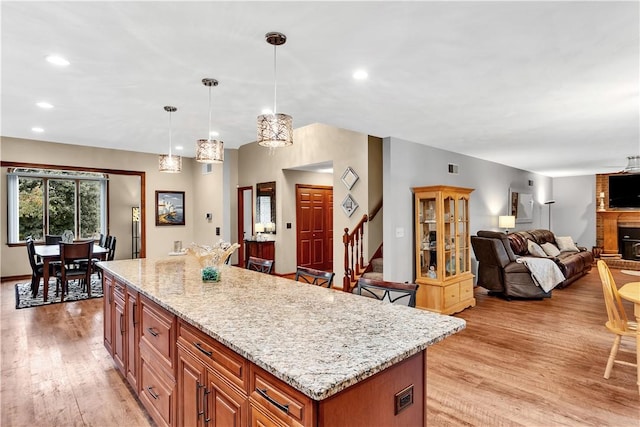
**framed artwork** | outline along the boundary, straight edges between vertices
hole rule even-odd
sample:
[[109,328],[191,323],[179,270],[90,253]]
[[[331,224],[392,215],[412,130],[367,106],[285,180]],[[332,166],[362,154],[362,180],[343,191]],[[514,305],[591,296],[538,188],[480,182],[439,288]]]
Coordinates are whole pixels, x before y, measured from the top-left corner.
[[359,177],[356,173],[351,167],[347,167],[341,178],[342,181],[348,190],[350,190],[355,184],[359,178]]
[[521,192],[515,189],[510,189],[509,194],[510,215],[515,216],[516,218],[516,223],[529,223],[533,222],[533,211],[534,201],[533,194]]
[[345,213],[349,218],[357,208],[359,206],[357,202],[353,198],[349,193],[345,198],[342,203],[342,208]]
[[185,191],[156,191],[156,226],[179,225],[185,225],[184,208],[184,203]]

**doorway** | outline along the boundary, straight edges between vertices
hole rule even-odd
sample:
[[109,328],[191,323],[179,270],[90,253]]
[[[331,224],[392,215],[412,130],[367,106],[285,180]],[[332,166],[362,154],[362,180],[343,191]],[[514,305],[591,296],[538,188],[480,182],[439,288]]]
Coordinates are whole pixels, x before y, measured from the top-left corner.
[[333,271],[333,187],[296,184],[296,219],[297,265],[325,271]]
[[247,187],[239,187],[237,191],[238,215],[237,225],[238,227],[238,232],[237,236],[240,247],[238,251],[238,266],[244,267],[246,262],[245,257],[245,240],[249,238],[253,235],[253,189],[252,185]]

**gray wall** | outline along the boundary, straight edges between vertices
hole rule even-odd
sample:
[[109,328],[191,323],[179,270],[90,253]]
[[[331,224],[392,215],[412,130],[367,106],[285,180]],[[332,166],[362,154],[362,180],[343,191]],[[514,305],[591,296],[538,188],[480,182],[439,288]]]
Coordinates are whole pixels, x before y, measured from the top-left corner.
[[[412,187],[432,185],[447,185],[474,188],[470,201],[470,225],[472,234],[482,229],[498,230],[497,223],[498,216],[507,213],[509,187],[533,193],[535,202],[532,223],[517,224],[515,230],[523,230],[535,228],[546,228],[547,224],[545,201],[552,198],[552,178],[483,160],[394,138],[385,138],[383,142],[383,193],[385,210],[384,221],[384,280],[403,281],[411,281],[415,279],[413,264],[414,254],[413,231],[413,208]],[[459,165],[459,174],[448,174],[448,163],[453,163]],[[529,180],[533,180],[533,185],[529,186]]]
[[[596,213],[597,205],[596,201],[595,178],[594,174],[586,176],[562,177],[553,179],[553,192],[556,203],[552,204],[551,219],[551,227],[555,234],[561,236],[571,236],[579,246],[583,246],[590,250],[596,243]],[[545,224],[549,222],[547,217]],[[544,212],[548,216],[548,211]]]

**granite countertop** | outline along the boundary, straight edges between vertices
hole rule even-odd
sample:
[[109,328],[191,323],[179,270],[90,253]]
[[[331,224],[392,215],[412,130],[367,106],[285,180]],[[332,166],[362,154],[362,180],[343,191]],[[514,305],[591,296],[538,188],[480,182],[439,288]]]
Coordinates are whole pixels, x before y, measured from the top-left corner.
[[361,296],[301,283],[288,279],[231,266],[223,266],[221,282],[203,283],[200,276],[200,266],[193,255],[155,259],[140,259],[99,262],[100,266],[163,307],[313,399],[322,400],[419,352],[450,335],[465,328],[465,320],[387,303]]

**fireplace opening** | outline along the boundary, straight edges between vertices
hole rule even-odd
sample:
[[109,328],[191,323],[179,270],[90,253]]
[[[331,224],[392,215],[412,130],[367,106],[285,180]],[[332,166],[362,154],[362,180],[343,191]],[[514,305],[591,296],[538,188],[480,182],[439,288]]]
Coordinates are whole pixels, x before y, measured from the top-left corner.
[[640,228],[630,227],[618,227],[618,233],[619,247],[623,259],[636,261],[640,261]]

